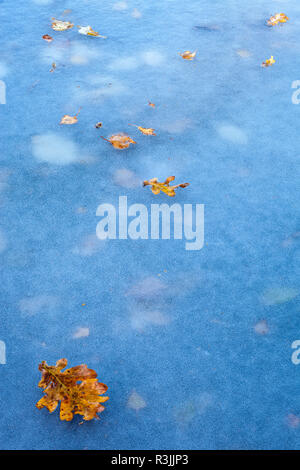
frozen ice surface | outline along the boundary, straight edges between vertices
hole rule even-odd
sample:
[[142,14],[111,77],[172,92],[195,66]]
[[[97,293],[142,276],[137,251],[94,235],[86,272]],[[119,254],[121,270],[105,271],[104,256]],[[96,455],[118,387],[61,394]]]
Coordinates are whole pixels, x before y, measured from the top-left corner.
[[[1,287],[0,341],[5,344],[6,364],[0,364],[0,447],[4,449],[300,449],[299,368],[291,362],[292,342],[299,339],[300,240],[296,235],[300,230],[299,203],[300,107],[292,103],[292,82],[300,80],[299,45],[300,1],[171,0],[164,1],[32,0],[22,2],[0,1],[1,29],[0,79],[6,84],[6,105],[0,104],[1,134],[0,171],[0,237]],[[128,196],[128,204],[140,203],[149,207],[154,203],[205,204],[205,243],[201,251],[186,252],[182,240],[108,240],[102,243],[96,238],[97,208],[102,202],[117,205],[120,196]],[[67,357],[71,366],[84,363],[97,370],[100,380],[108,384],[109,399],[100,421],[78,426],[77,418],[71,423],[60,422],[57,414],[34,408],[40,396],[38,363],[44,360],[51,364],[61,357]],[[140,183],[155,176],[161,181],[171,175],[191,186],[178,192],[175,199],[154,195]],[[51,17],[72,21],[76,25],[90,25],[108,39],[80,36],[76,27],[63,33],[51,30]],[[121,153],[100,138],[119,132],[128,133],[138,144]],[[291,18],[287,25],[266,28],[264,19],[281,10]],[[75,115],[81,107],[77,125],[58,126],[63,114]],[[129,123],[156,129],[157,137],[143,135]],[[179,52],[198,50],[193,62],[181,59]],[[266,70],[259,64],[273,54],[277,62]],[[42,39],[44,33],[55,37],[50,44]],[[57,68],[50,73],[53,61]],[[104,126],[95,129],[100,120]]]

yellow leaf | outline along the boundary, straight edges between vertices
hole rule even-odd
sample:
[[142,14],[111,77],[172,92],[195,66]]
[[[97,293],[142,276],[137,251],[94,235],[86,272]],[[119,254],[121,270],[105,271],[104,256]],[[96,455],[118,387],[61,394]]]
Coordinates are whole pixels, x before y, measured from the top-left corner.
[[108,142],[112,144],[114,148],[121,150],[128,148],[131,144],[135,144],[137,143],[128,136],[128,135],[121,133],[117,134],[112,135],[109,139],[107,139],[101,136],[101,138]]
[[94,418],[98,418],[97,414],[104,410],[102,403],[110,398],[100,396],[108,390],[105,384],[98,382],[97,374],[94,370],[90,369],[84,364],[62,371],[67,366],[67,359],[60,359],[55,366],[50,366],[44,361],[39,365],[39,369],[42,373],[42,378],[38,385],[42,388],[45,395],[37,402],[36,406],[39,410],[45,407],[52,413],[57,408],[59,401],[61,402],[60,409],[60,420],[71,421],[74,414],[78,414],[83,415],[84,420],[90,420]]
[[193,60],[196,54],[196,51],[192,52],[188,51],[183,51],[185,52],[181,53],[180,54],[183,59],[189,60]]
[[276,14],[270,17],[268,21],[267,19],[267,23],[269,26],[273,26],[276,25],[280,23],[284,23],[288,21],[290,19],[283,13],[276,13]]
[[268,58],[265,62],[262,62],[262,67],[267,67],[271,66],[276,62],[273,56],[271,56],[269,60]]
[[175,180],[175,176],[170,176],[162,183],[158,182],[158,178],[153,178],[148,181],[146,179],[143,183],[143,186],[147,186],[150,185],[151,187],[152,192],[156,195],[160,193],[160,191],[164,192],[166,194],[171,197],[174,197],[176,193],[175,194],[175,190],[179,187],[184,188],[190,185],[187,183],[179,184],[171,187],[169,183]]
[[56,31],[64,31],[70,29],[74,27],[74,24],[68,21],[65,21],[57,20],[54,18],[52,18],[52,29]]
[[156,136],[155,130],[152,128],[144,128],[140,126],[138,126],[134,124],[128,124],[130,125],[138,128],[140,132],[144,134],[145,135],[151,135]]
[[103,36],[99,34],[99,33],[93,30],[91,26],[85,26],[87,27],[82,26],[78,26],[79,29],[78,32],[83,35],[92,36],[97,37],[106,38],[106,36]]

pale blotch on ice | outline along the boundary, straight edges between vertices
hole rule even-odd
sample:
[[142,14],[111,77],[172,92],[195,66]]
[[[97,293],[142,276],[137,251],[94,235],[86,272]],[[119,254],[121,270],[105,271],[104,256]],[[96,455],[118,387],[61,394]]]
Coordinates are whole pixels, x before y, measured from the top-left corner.
[[182,133],[187,129],[192,126],[191,121],[191,120],[187,118],[182,118],[184,119],[180,119],[173,121],[161,124],[159,129],[169,132],[173,134],[178,134]]
[[53,296],[45,295],[38,295],[40,296],[35,296],[22,299],[19,303],[19,307],[22,314],[22,316],[33,316],[40,313],[48,313],[54,308],[58,305],[58,298]]
[[114,59],[108,66],[109,69],[114,70],[121,70],[119,71],[125,70],[123,71],[129,70],[133,70],[137,68],[140,65],[138,60],[134,57],[121,57]]
[[261,320],[254,326],[254,330],[257,334],[262,335],[264,335],[268,333],[269,332],[269,328],[266,320]]
[[141,186],[141,182],[139,178],[132,171],[125,169],[119,169],[117,170],[116,170],[113,176],[113,179],[115,183],[116,184],[127,189],[134,188]]
[[131,14],[132,17],[138,19],[142,17],[142,13],[136,8],[134,8]]
[[82,54],[75,54],[70,57],[70,62],[74,65],[84,65],[88,64],[89,60],[87,56],[85,56]]
[[100,57],[100,53],[98,49],[93,45],[88,46],[77,41],[73,41],[67,44],[63,42],[54,43],[45,49],[42,50],[42,61],[50,65],[55,62],[59,69],[60,63],[66,64],[65,63],[69,62],[74,65],[79,65],[79,66],[88,64],[91,61],[95,60]]
[[175,410],[175,419],[179,424],[183,425],[187,425],[192,421],[194,417],[198,415],[202,415],[206,412],[207,408],[211,406],[213,402],[212,396],[208,392],[203,392],[200,396],[190,399],[178,405]]
[[105,242],[106,241],[99,240],[95,234],[91,234],[82,239],[84,240],[71,251],[75,254],[77,254],[83,256],[91,256],[98,252],[99,251],[104,248]]
[[114,3],[113,8],[113,10],[119,11],[123,11],[127,9],[128,7],[128,6],[127,2],[123,1],[119,1],[119,2]]
[[200,346],[195,349],[200,352],[204,355],[206,356],[210,356],[210,352],[204,349]]
[[136,411],[138,411],[141,409],[145,408],[147,405],[144,399],[134,390],[133,390],[130,395],[127,404],[128,408],[130,408]]
[[286,419],[287,425],[291,428],[298,428],[300,423],[300,417],[292,413],[291,413],[287,415]]
[[240,57],[244,58],[247,58],[251,56],[252,54],[251,55],[250,51],[242,49],[238,50],[237,49],[237,53]]
[[129,295],[138,298],[143,298],[152,297],[161,293],[167,289],[168,287],[164,282],[157,278],[153,276],[149,276],[136,284],[128,291],[126,295]]
[[87,212],[87,208],[83,206],[81,206],[76,209],[76,213],[81,214],[85,214]]
[[237,144],[246,144],[248,140],[246,133],[241,129],[238,127],[234,125],[228,124],[224,124],[220,126],[219,125],[218,131],[219,135],[224,139]]
[[157,310],[152,311],[142,310],[137,309],[133,312],[132,312],[130,320],[132,328],[141,331],[143,331],[145,327],[153,325],[156,326],[164,326],[170,322],[170,318],[163,313]]
[[8,73],[8,68],[5,63],[1,62],[0,63],[0,77],[1,79],[5,77]]
[[112,62],[108,65],[108,69],[113,70],[121,70],[119,71],[133,70],[145,64],[151,66],[157,66],[161,65],[164,61],[164,56],[160,53],[156,51],[147,51],[136,57],[118,57],[112,60]]
[[72,339],[78,339],[86,337],[88,337],[90,333],[90,331],[88,327],[78,327],[76,331],[74,333],[72,337],[74,338]]
[[35,4],[43,6],[44,5],[49,5],[54,2],[52,1],[54,0],[33,0],[33,4],[34,2]]
[[70,62],[74,65],[85,65],[89,63],[90,61],[95,59],[99,57],[99,51],[98,51],[93,47],[89,47],[76,41],[72,43],[71,49]]
[[42,49],[42,53],[41,55],[42,61],[50,66],[53,62],[58,63],[65,60],[65,57],[64,59],[66,53],[69,53],[69,50],[64,49],[61,45],[53,44],[51,44],[49,48],[47,47],[46,49]]
[[142,54],[143,62],[144,60],[145,64],[152,66],[157,66],[161,65],[164,61],[164,57],[160,52],[156,51],[147,51]]
[[282,246],[285,248],[290,247],[296,240],[300,238],[300,232],[298,231],[296,232],[295,232],[290,236],[287,238],[282,242]]
[[7,188],[8,184],[7,185],[8,178],[10,173],[8,169],[1,169],[0,172],[0,192],[2,192]]
[[265,290],[261,298],[261,300],[263,304],[268,306],[281,304],[292,300],[299,295],[299,290],[294,288],[282,287],[276,287],[274,288],[270,288]]
[[58,165],[65,165],[76,162],[81,159],[78,148],[75,143],[71,140],[67,138],[54,133],[46,133],[48,134],[43,134],[32,137],[32,149],[34,157],[41,161],[50,163]]
[[6,249],[7,245],[7,241],[5,236],[2,230],[0,230],[0,253],[1,253]]

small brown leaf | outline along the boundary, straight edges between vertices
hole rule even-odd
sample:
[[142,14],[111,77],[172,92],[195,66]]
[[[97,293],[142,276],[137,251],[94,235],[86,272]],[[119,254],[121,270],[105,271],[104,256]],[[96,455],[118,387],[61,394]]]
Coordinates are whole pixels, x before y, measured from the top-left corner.
[[155,108],[155,104],[149,101],[148,104],[150,107]]
[[151,135],[156,136],[155,130],[152,128],[144,128],[140,126],[133,124],[128,124],[131,126],[137,127],[141,133],[143,133],[145,135]]
[[196,51],[192,52],[188,51],[184,51],[183,53],[180,53],[181,57],[186,60],[193,60],[196,54]]
[[52,67],[50,71],[52,73],[53,73],[57,66],[55,62],[52,63]]
[[97,129],[102,127],[102,122],[98,122],[95,126]]
[[79,115],[80,109],[77,114],[74,116],[64,115],[61,120],[60,123],[61,124],[70,125],[74,124],[78,122],[78,118],[76,117]]
[[174,186],[170,186],[169,183],[175,180],[175,176],[170,176],[162,183],[158,182],[158,178],[153,178],[148,181],[146,179],[143,183],[143,186],[147,186],[150,185],[151,187],[152,192],[156,195],[160,193],[160,191],[164,192],[166,194],[171,197],[174,197],[176,193],[175,194],[175,190],[179,187],[184,188],[190,185],[188,184],[190,183],[185,183],[176,185]]
[[64,31],[70,29],[74,27],[74,24],[68,21],[65,21],[57,20],[54,18],[52,18],[52,29],[56,31]]
[[53,41],[53,37],[49,36],[51,35],[46,34],[42,36],[43,39],[48,42],[52,42]]
[[137,143],[128,136],[128,135],[121,133],[117,134],[112,135],[109,139],[105,139],[102,135],[101,138],[108,142],[112,144],[114,148],[121,150],[128,148],[131,144],[135,144]]

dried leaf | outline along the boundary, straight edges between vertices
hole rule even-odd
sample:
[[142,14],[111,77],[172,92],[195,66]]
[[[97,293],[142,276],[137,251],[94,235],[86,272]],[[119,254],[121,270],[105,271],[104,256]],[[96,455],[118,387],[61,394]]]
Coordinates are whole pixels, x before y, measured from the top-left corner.
[[65,21],[57,20],[54,18],[52,18],[52,29],[56,31],[64,31],[70,29],[74,27],[74,24],[68,21]]
[[77,123],[78,120],[76,116],[74,116],[64,115],[61,120],[60,124],[63,125],[61,124],[67,125],[71,125]]
[[43,39],[48,42],[52,42],[53,41],[53,37],[49,36],[51,35],[46,34],[42,36]]
[[145,135],[151,135],[156,136],[155,130],[152,128],[144,128],[140,126],[133,124],[128,124],[130,125],[138,128],[140,132],[144,134]]
[[283,13],[276,13],[275,15],[271,16],[267,22],[268,26],[272,26],[276,25],[280,23],[284,23],[288,21],[290,19]]
[[107,38],[106,36],[101,35],[97,32],[93,30],[91,26],[85,26],[87,27],[79,26],[77,27],[79,28],[78,32],[83,35],[92,36],[96,37]]
[[74,124],[78,122],[78,118],[76,117],[79,115],[80,109],[77,114],[74,116],[64,115],[61,120],[60,123],[61,124],[70,125]]
[[95,126],[97,128],[101,128],[102,126],[102,122],[98,122]]
[[53,70],[55,70],[57,66],[55,62],[53,62],[52,65],[52,67],[50,71],[51,73],[55,71]]
[[180,56],[184,59],[189,60],[193,60],[196,54],[196,51],[192,52],[188,51],[184,51],[183,53],[180,53]]
[[149,101],[148,104],[150,107],[155,108],[155,104]]
[[174,197],[176,193],[175,194],[175,190],[179,187],[184,188],[190,185],[188,184],[190,183],[177,184],[179,185],[172,186],[168,185],[171,184],[169,183],[175,180],[175,176],[170,176],[162,183],[158,182],[158,178],[153,178],[148,181],[146,179],[143,183],[143,187],[144,186],[150,185],[151,187],[152,192],[156,195],[160,193],[160,191],[164,192],[166,194],[171,197]]
[[46,407],[51,413],[57,408],[59,401],[61,402],[60,409],[60,420],[72,421],[74,414],[78,414],[83,415],[84,420],[90,420],[98,417],[97,413],[103,412],[104,408],[101,404],[109,399],[109,397],[103,397],[99,396],[107,391],[107,386],[97,381],[97,374],[94,370],[90,369],[84,364],[62,371],[67,365],[67,359],[61,359],[57,361],[56,366],[50,366],[44,361],[39,365],[39,369],[43,374],[38,386],[42,388],[45,395],[37,402],[36,407],[39,409]]
[[269,60],[268,58],[265,62],[262,62],[262,67],[267,67],[271,66],[276,62],[273,56],[271,56]]
[[121,133],[117,134],[112,135],[109,139],[107,139],[101,136],[101,138],[112,144],[114,148],[121,150],[128,148],[130,145],[131,144],[135,144],[137,143],[128,136],[128,135]]

